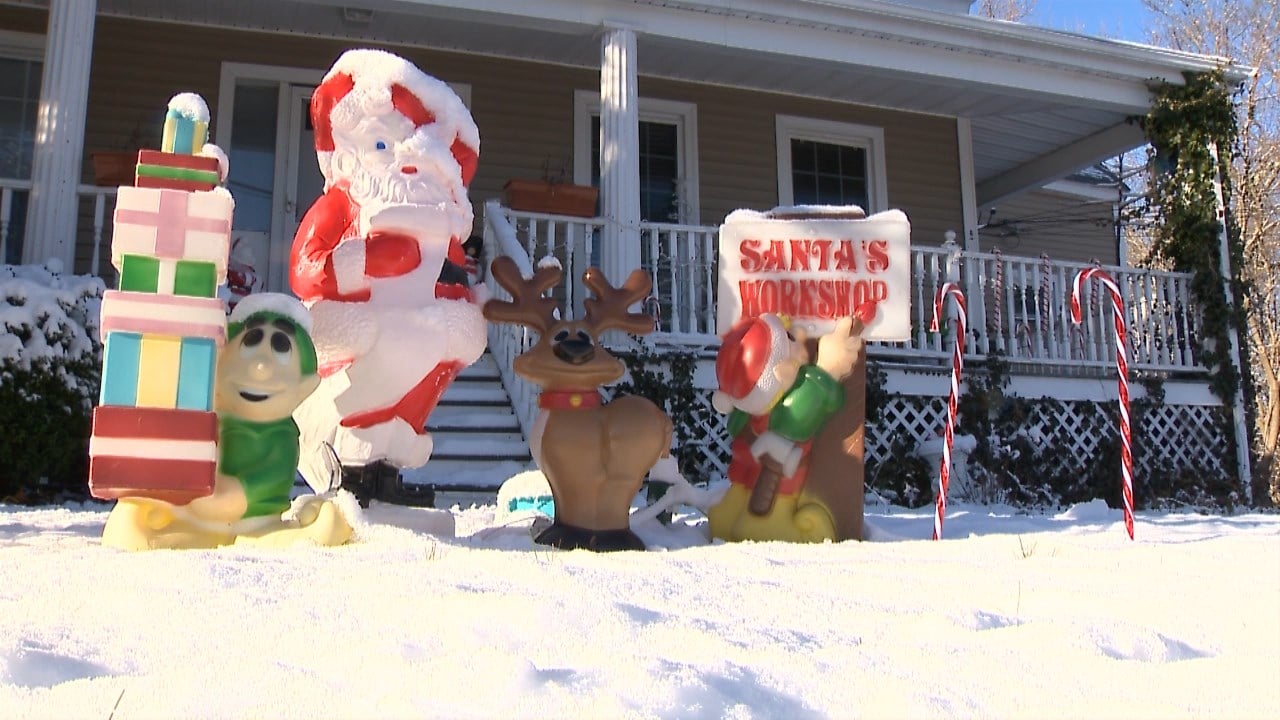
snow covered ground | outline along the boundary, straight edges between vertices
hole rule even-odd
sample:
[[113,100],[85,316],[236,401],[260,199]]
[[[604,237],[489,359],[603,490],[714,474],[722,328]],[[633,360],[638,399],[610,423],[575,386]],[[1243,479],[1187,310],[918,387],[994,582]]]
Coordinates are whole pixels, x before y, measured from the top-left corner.
[[1280,515],[1137,514],[1137,542],[1126,539],[1119,514],[1097,501],[1054,515],[1022,515],[1006,508],[953,505],[943,542],[930,542],[932,511],[880,506],[867,509],[873,541],[820,546],[705,543],[698,515],[681,516],[674,527],[638,527],[652,551],[606,555],[551,550],[532,544],[527,521],[503,526],[493,505],[438,511],[377,505],[365,512],[356,543],[333,549],[118,552],[98,545],[107,506],[39,508],[0,506],[0,718],[506,718],[510,717],[831,718],[1259,718],[1280,716]]

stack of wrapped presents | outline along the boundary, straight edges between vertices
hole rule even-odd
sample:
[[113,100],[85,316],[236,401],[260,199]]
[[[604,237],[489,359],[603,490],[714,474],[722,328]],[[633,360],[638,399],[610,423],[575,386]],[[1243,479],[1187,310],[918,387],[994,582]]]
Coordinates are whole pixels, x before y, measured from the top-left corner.
[[119,288],[105,292],[100,317],[104,351],[100,404],[94,411],[90,453],[89,485],[93,496],[103,499],[140,496],[179,504],[213,493],[217,456],[217,418],[212,408],[217,352],[225,341],[226,313],[216,289],[225,282],[233,211],[233,197],[219,184],[226,176],[226,156],[215,146],[206,144],[209,110],[200,96],[184,92],[168,102],[161,150],[140,150],[134,186],[119,186],[110,258],[119,275]]

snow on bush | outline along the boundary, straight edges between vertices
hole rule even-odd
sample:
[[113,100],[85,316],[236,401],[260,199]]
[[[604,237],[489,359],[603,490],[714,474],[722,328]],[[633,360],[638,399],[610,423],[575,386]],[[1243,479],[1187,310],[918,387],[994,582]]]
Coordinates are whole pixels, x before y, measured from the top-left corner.
[[87,455],[91,410],[98,393],[101,362],[99,321],[104,282],[98,278],[63,274],[57,262],[39,266],[0,266],[0,502],[45,502],[84,495],[87,488]]
[[62,274],[58,263],[52,261],[45,265],[0,266],[0,385],[12,381],[15,371],[50,371],[64,381],[68,389],[85,397],[87,408],[97,390],[95,381],[80,371],[85,363],[96,366],[100,361],[99,327],[100,305],[105,286],[101,278]]

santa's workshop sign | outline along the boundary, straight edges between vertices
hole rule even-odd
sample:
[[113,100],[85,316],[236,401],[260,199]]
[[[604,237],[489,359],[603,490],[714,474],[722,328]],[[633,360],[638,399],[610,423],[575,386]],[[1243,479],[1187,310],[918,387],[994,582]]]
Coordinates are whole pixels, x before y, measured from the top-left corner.
[[730,214],[720,229],[719,262],[718,333],[723,335],[738,319],[772,313],[790,316],[795,324],[813,336],[829,333],[838,318],[851,316],[857,307],[868,301],[878,302],[878,314],[863,334],[866,339],[896,341],[910,339],[910,224],[905,214],[895,209],[863,218],[840,217],[847,208],[822,208],[773,210],[769,214],[740,209]]

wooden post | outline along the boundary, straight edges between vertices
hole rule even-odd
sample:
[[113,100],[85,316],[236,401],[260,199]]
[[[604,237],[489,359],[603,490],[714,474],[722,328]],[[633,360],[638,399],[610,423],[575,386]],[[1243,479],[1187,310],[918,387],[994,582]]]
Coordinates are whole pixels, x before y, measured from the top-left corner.
[[[811,451],[806,489],[824,502],[832,515],[836,530],[836,540],[864,539],[865,458],[864,451],[866,405],[866,348],[864,344],[850,374],[842,382],[845,398],[844,406],[837,414],[830,418],[816,437]],[[816,341],[810,341],[810,354],[816,358]]]

